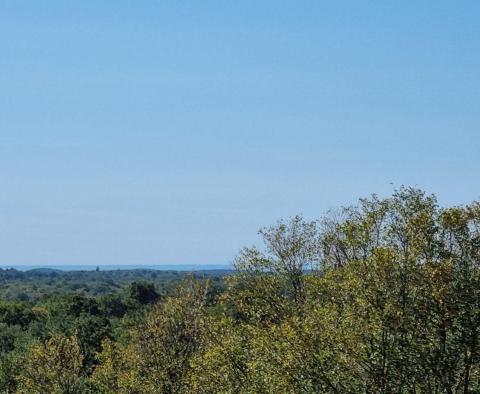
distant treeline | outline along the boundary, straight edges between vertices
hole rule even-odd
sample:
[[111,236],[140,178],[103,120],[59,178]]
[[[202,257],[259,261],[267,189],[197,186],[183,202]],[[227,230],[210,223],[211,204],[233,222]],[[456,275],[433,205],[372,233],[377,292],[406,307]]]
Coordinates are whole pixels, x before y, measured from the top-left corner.
[[182,277],[168,293],[160,291],[149,277],[122,284],[120,291],[95,297],[81,292],[43,297],[35,301],[4,301],[0,306],[0,388],[7,393],[107,393],[111,394],[190,393],[472,393],[480,393],[480,204],[475,202],[467,206],[440,208],[434,196],[413,188],[402,188],[387,198],[372,197],[360,200],[358,205],[331,212],[320,220],[308,221],[299,216],[260,230],[266,245],[242,249],[235,262],[236,272],[223,278],[214,276]]
[[160,291],[167,292],[173,289],[175,283],[190,275],[200,278],[208,277],[215,281],[219,281],[224,276],[234,271],[221,269],[196,271],[191,273],[184,271],[169,271],[149,269],[105,270],[66,271],[47,268],[40,268],[24,271],[11,268],[4,269],[0,268],[0,299],[7,300],[35,301],[47,295],[58,295],[82,292],[88,295],[96,296],[120,292],[124,290],[132,281],[149,281],[155,284]]

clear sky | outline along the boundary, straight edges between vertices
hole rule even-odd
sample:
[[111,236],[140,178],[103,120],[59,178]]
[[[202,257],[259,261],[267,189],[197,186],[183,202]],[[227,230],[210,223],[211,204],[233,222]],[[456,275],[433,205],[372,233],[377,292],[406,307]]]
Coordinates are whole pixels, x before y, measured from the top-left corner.
[[463,204],[480,197],[480,1],[471,1],[193,1],[0,1],[0,264],[115,264],[230,263],[241,247],[257,242],[257,228],[300,212],[310,218],[319,217],[326,209],[354,202],[358,198],[374,192],[385,195],[401,184],[416,185],[437,194],[442,204]]

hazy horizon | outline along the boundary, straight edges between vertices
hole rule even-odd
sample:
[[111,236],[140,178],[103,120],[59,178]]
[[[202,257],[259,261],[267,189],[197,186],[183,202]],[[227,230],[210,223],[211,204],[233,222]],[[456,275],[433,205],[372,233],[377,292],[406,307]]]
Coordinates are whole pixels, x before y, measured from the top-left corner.
[[480,198],[480,118],[477,111],[480,100],[480,26],[478,22],[480,2],[466,1],[455,5],[442,1],[431,3],[380,2],[368,7],[353,1],[328,3],[307,1],[219,2],[68,2],[50,0],[42,2],[2,2],[0,11],[0,129],[0,264],[35,265],[48,261],[50,265],[160,264],[230,263],[243,246],[258,243],[257,229],[301,212],[308,218],[318,218],[328,209],[348,205],[373,192],[385,196],[401,185],[413,185],[437,194],[441,205],[465,204]]
[[0,269],[15,269],[21,271],[25,271],[37,269],[48,269],[72,271],[93,271],[98,269],[102,271],[119,270],[126,270],[143,269],[152,270],[175,271],[181,271],[186,272],[193,271],[216,270],[233,270],[234,268],[232,264],[67,264],[54,265],[50,264],[39,264],[27,265],[23,264],[15,265],[4,265],[0,264]]

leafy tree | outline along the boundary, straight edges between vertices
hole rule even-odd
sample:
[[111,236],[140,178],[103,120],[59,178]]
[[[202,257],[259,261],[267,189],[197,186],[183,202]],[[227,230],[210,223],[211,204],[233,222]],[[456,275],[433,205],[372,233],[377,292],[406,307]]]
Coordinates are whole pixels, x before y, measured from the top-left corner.
[[22,369],[18,378],[18,393],[33,394],[42,394],[46,393],[63,394],[76,394],[81,392],[81,378],[80,374],[82,363],[82,357],[79,345],[75,337],[68,337],[61,335],[55,335],[43,344],[39,342],[34,343],[28,350],[22,364]]
[[[190,361],[200,345],[204,309],[206,305],[207,295],[207,287],[199,282],[189,281],[180,288],[176,297],[167,299],[163,302],[154,306],[135,332],[129,345],[123,350],[106,345],[103,353],[99,354],[99,359],[104,362],[94,372],[94,381],[106,392],[128,392],[133,386],[138,393],[173,393],[188,392],[189,374],[191,370]],[[125,375],[132,381],[125,380]]]
[[111,317],[115,317],[120,318],[124,316],[128,310],[128,305],[124,301],[121,296],[113,294],[108,295],[104,296],[100,299],[100,307],[102,314]]
[[35,316],[31,310],[31,306],[29,304],[20,302],[11,302],[0,301],[0,322],[4,323],[8,325],[18,325],[22,327],[26,327],[34,320]]
[[156,290],[153,283],[143,282],[133,282],[130,286],[129,291],[130,297],[136,301],[143,305],[146,304],[153,304],[159,300],[160,296]]
[[93,385],[100,393],[107,394],[138,394],[142,393],[140,381],[138,373],[136,358],[135,354],[130,352],[132,349],[113,342],[107,339],[102,343],[102,350],[97,356],[99,363],[94,372],[92,378]]
[[0,353],[0,392],[5,393],[11,393],[15,392],[16,386],[17,365],[14,355],[10,353],[11,354]]

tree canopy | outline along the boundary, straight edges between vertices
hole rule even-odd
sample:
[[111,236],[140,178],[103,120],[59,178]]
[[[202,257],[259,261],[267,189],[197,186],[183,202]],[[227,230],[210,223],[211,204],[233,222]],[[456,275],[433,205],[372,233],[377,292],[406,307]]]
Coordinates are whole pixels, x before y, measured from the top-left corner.
[[480,203],[444,208],[439,206],[436,197],[418,189],[403,187],[385,199],[375,195],[360,200],[358,204],[331,212],[318,220],[309,220],[296,216],[260,230],[265,245],[242,249],[235,261],[235,272],[222,278],[190,277],[176,283],[174,290],[162,294],[153,284],[137,280],[122,292],[107,296],[69,295],[37,301],[3,301],[0,305],[0,384],[3,392],[114,393],[316,393],[480,393]]

